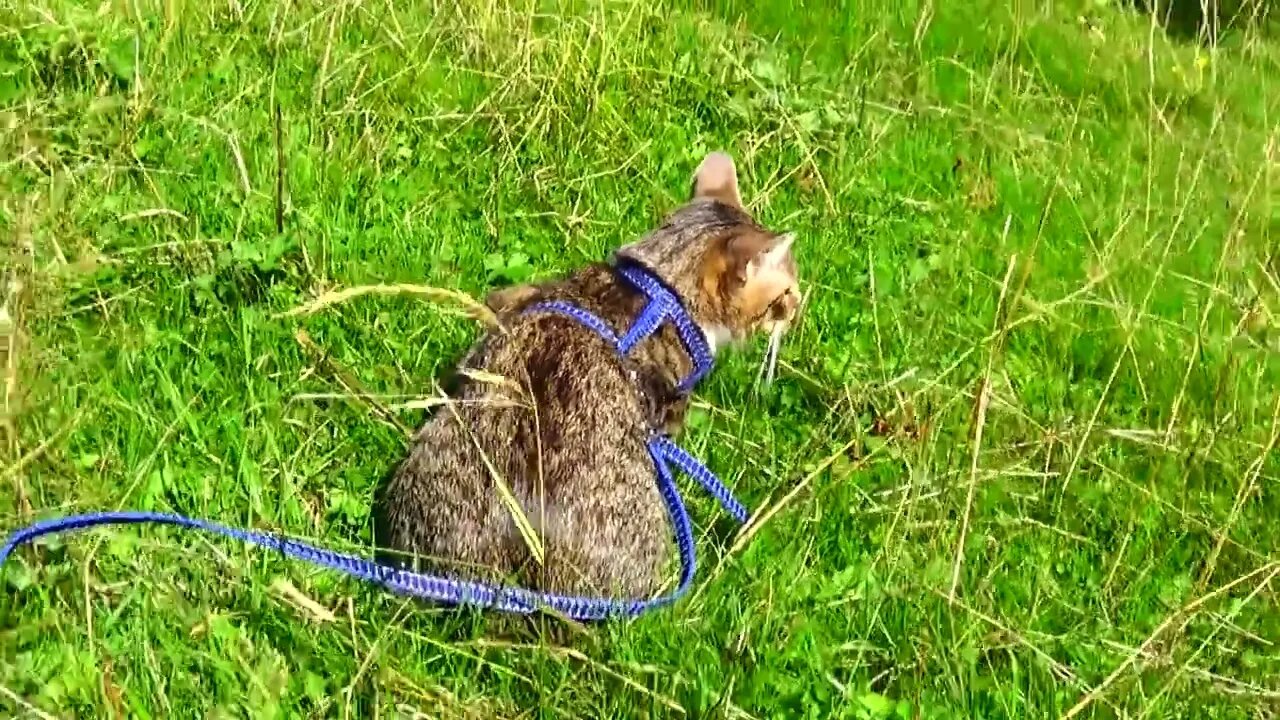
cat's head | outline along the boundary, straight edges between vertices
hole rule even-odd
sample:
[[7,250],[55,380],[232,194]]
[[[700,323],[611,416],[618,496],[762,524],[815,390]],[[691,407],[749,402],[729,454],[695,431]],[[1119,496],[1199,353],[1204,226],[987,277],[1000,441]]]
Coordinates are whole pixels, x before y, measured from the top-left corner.
[[794,235],[765,229],[750,217],[741,199],[735,164],[727,154],[716,152],[706,156],[694,174],[689,202],[667,217],[661,227],[618,251],[619,258],[641,263],[657,274],[677,292],[715,347],[733,340],[742,340],[758,332],[775,332],[794,320],[800,301],[796,263],[792,251]]

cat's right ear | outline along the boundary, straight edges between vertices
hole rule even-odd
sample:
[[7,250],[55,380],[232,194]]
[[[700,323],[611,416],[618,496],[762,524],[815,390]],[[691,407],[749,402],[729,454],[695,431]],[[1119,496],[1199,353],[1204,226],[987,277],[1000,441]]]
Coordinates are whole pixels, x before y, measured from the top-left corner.
[[525,284],[523,285],[515,285],[490,291],[485,299],[485,305],[497,315],[504,315],[532,301],[539,294],[539,288],[533,285]]
[[712,152],[704,158],[694,175],[691,194],[693,199],[713,199],[738,208],[743,207],[739,191],[735,163],[728,154],[721,152]]

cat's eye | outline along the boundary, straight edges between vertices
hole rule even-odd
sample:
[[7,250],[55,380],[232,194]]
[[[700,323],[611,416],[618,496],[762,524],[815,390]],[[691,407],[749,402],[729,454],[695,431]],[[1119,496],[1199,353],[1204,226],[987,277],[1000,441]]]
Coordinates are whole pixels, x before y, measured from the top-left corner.
[[788,320],[798,304],[798,300],[794,291],[789,289],[773,301],[768,307],[765,314],[772,320]]

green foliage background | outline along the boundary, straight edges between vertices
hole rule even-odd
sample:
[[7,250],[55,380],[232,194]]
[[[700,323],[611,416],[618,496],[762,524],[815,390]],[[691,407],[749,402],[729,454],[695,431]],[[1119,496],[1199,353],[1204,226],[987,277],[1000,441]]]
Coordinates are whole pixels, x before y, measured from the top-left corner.
[[734,153],[752,209],[769,226],[794,231],[810,302],[784,348],[782,378],[769,392],[752,388],[760,347],[732,352],[702,389],[686,442],[767,519],[744,543],[710,500],[688,493],[701,539],[698,589],[671,611],[578,632],[420,606],[268,554],[162,529],[122,529],[51,541],[14,555],[0,577],[0,706],[20,716],[965,718],[1090,717],[1270,718],[1280,702],[1276,446],[1280,425],[1280,264],[1276,194],[1277,47],[1259,24],[1196,38],[1168,34],[1147,15],[1103,1],[632,4],[628,2],[371,2],[131,0],[98,4],[39,0],[0,7],[0,528],[62,513],[121,507],[175,511],[307,537],[338,547],[367,547],[371,490],[401,455],[435,381],[477,331],[454,311],[405,297],[363,297],[304,318],[279,315],[328,291],[369,283],[423,283],[478,294],[494,284],[552,277],[636,237],[682,199],[695,163],[712,148]]

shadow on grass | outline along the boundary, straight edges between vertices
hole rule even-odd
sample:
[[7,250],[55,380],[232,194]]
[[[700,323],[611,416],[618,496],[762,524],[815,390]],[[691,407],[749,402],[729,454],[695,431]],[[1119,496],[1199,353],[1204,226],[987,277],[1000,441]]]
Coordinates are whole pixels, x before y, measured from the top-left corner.
[[1133,9],[1153,15],[1171,37],[1184,41],[1215,42],[1221,40],[1226,33],[1235,30],[1258,29],[1266,32],[1271,29],[1270,21],[1275,4],[1274,0],[1125,0]]

